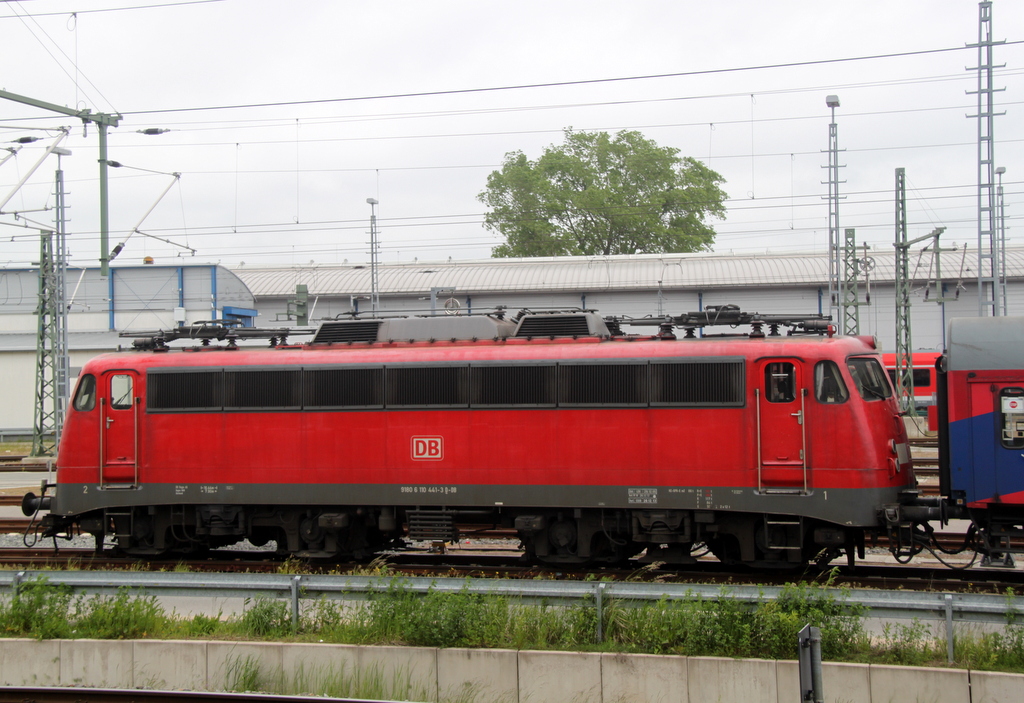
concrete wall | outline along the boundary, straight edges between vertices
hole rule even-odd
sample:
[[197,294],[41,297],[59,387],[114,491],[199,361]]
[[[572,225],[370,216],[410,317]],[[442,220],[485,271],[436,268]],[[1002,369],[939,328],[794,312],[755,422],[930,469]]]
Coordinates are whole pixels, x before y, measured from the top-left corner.
[[[243,664],[256,664],[263,680],[303,681],[311,684],[303,693],[321,694],[315,684],[329,678],[375,680],[384,683],[386,696],[400,700],[556,703],[585,702],[618,703],[712,703],[781,703],[800,701],[798,664],[792,661],[563,652],[392,647],[364,647],[351,645],[149,640],[128,641],[0,639],[0,686],[64,686],[180,690],[224,690]],[[825,701],[840,703],[890,703],[912,701],[935,703],[1024,703],[1024,675],[945,669],[838,663],[823,664]]]

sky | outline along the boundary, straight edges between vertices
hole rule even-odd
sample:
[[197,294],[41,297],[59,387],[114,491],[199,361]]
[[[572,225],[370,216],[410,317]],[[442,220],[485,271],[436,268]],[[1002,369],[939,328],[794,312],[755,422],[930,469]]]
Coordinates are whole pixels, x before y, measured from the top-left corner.
[[[840,159],[839,226],[873,249],[891,251],[895,227],[895,169],[906,168],[908,228],[910,239],[944,226],[943,247],[977,247],[978,119],[978,54],[979,4],[976,0],[726,0],[698,2],[691,0],[433,0],[271,2],[267,0],[0,0],[0,90],[49,103],[121,117],[109,131],[109,159],[123,165],[109,170],[110,247],[125,242],[113,265],[216,263],[247,266],[368,263],[371,210],[377,215],[381,263],[483,259],[503,240],[483,226],[485,208],[476,198],[507,153],[519,150],[534,160],[567,129],[616,132],[627,128],[707,164],[725,178],[727,217],[716,222],[715,253],[825,253],[828,243],[829,94],[840,98],[835,117]],[[96,266],[99,256],[99,151],[96,125],[10,100],[0,100],[0,162],[0,243],[0,267],[19,268],[39,259],[39,230],[54,225],[56,155],[42,155],[68,127],[59,166],[64,175],[70,266]],[[994,155],[1003,175],[1008,245],[1018,243],[1024,204],[1024,1],[993,0],[992,11],[995,75]]]

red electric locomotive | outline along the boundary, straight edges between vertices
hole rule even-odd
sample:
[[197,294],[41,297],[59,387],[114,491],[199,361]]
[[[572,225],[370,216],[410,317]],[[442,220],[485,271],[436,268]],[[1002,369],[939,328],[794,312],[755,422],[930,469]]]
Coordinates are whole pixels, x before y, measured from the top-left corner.
[[[41,522],[44,537],[82,531],[129,554],[149,555],[200,550],[248,539],[258,545],[274,540],[280,553],[321,557],[366,556],[416,540],[454,539],[467,522],[516,528],[529,558],[546,563],[616,562],[646,551],[645,559],[686,564],[695,545],[704,544],[721,560],[758,566],[789,566],[863,551],[864,534],[885,526],[880,514],[914,487],[907,438],[881,358],[871,337],[838,337],[821,317],[752,315],[726,308],[652,321],[661,328],[651,336],[623,335],[617,322],[588,311],[396,318],[356,318],[325,322],[309,343],[289,344],[273,338],[269,349],[234,343],[259,331],[201,328],[223,342],[170,350],[167,341],[192,334],[182,328],[136,341],[137,350],[97,356],[83,367],[64,426],[52,495],[26,497],[26,510],[50,509]],[[715,336],[702,329],[710,324],[751,325],[752,331]]]

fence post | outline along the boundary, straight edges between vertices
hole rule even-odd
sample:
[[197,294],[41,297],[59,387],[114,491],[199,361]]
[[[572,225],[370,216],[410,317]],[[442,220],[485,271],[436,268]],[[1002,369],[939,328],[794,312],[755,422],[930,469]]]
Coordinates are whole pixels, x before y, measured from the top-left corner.
[[821,637],[819,628],[806,624],[798,634],[799,665],[801,698],[801,702],[824,703],[822,680],[821,649]]
[[954,638],[953,615],[953,598],[951,594],[945,594],[944,599],[944,605],[946,624],[947,650],[947,657],[948,663],[954,663]]
[[601,582],[597,584],[596,593],[596,611],[597,619],[596,632],[597,642],[599,643],[603,642],[603,595],[607,583]]
[[14,576],[12,580],[12,595],[16,597],[19,595],[21,589],[21,585],[26,575],[26,571],[18,571]]
[[292,627],[293,632],[296,632],[298,628],[299,616],[299,585],[302,577],[297,575],[292,577],[290,582]]

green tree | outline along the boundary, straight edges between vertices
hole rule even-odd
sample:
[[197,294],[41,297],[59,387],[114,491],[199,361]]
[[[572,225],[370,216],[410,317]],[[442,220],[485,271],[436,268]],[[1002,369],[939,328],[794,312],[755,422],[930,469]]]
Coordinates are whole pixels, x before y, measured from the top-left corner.
[[567,128],[563,145],[547,147],[540,158],[532,162],[520,151],[507,153],[502,168],[489,174],[486,188],[477,198],[490,208],[485,220],[486,227],[501,234],[507,240],[492,251],[494,257],[519,257],[572,255],[601,255],[709,251],[716,235],[708,220],[725,216],[723,177],[693,158],[678,156],[678,149],[659,146],[636,131],[622,131],[612,137],[607,133],[576,132]]

